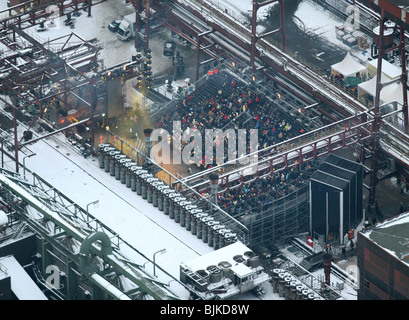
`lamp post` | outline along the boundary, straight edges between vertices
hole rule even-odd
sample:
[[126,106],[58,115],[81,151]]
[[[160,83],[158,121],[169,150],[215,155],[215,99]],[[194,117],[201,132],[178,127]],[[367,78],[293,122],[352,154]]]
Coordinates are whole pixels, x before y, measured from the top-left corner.
[[37,154],[36,153],[32,153],[32,154],[24,156],[23,159],[23,174],[24,180],[26,179],[26,175],[25,174],[26,170],[25,163],[25,159],[33,156]]
[[166,248],[162,249],[158,251],[153,254],[153,275],[156,276],[155,271],[156,267],[155,269],[156,266],[155,259],[156,254],[160,253],[162,254],[166,252]]
[[99,204],[99,200],[97,200],[92,202],[88,204],[87,204],[86,208],[87,216],[87,223],[89,220],[89,209],[88,209],[90,205],[98,206],[97,205]]

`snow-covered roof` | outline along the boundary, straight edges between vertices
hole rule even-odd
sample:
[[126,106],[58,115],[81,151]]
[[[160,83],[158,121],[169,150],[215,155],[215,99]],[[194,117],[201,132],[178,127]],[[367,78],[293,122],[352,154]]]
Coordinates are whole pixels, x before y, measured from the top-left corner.
[[[229,263],[232,267],[232,269],[235,265],[239,274],[247,274],[251,269],[241,263],[239,263],[233,259],[236,256],[242,256],[246,252],[252,251],[241,242],[238,241],[234,243],[199,257],[184,263],[184,265],[193,271],[205,270],[210,266],[218,266],[221,262],[225,262]],[[236,266],[240,264],[248,268],[245,270]]]
[[[396,101],[401,104],[403,104],[403,89],[401,83],[393,83],[386,85],[390,80],[386,75],[382,74],[381,79],[381,83],[385,85],[381,91],[380,99],[382,104],[391,102]],[[359,95],[365,94],[365,93],[375,97],[376,93],[376,77],[369,80],[362,83],[358,84],[358,91]]]
[[236,263],[236,265],[233,265],[231,268],[232,272],[238,276],[238,277],[243,278],[252,274],[253,273],[254,273],[250,268],[242,263]]
[[349,52],[342,61],[332,65],[331,70],[338,72],[344,76],[344,77],[355,76],[356,74],[366,70],[366,67],[362,65],[354,59],[352,57]]
[[[401,104],[403,104],[403,85],[400,83],[395,86],[391,87],[389,90],[385,91],[385,93],[381,95],[381,100],[385,103],[396,101]],[[407,93],[408,95],[409,93],[409,92]]]
[[379,245],[382,249],[403,262],[409,265],[409,212],[406,212],[390,219],[383,221],[372,228],[366,231],[361,232],[362,235]]
[[48,300],[41,290],[37,286],[31,278],[26,272],[16,259],[12,255],[0,258],[0,263],[5,271],[10,276],[11,282],[11,290],[19,300]]
[[0,211],[0,226],[2,226],[8,223],[8,218],[5,212],[1,210]]
[[[376,92],[376,88],[377,78],[375,77],[372,78],[359,84],[358,85],[358,90],[360,93],[362,92],[372,95],[370,96],[375,96]],[[387,82],[388,80],[385,75],[382,75],[381,78],[381,83],[383,84]]]
[[[382,73],[390,79],[392,80],[400,77],[402,73],[402,70],[397,66],[392,64],[384,59],[382,59]],[[368,67],[370,66],[376,70],[377,70],[378,64],[378,59],[373,59],[375,60],[368,61]]]

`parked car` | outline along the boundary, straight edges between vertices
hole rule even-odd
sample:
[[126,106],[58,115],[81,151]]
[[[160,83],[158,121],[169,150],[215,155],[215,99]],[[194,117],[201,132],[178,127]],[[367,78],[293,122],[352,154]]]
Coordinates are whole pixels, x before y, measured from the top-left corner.
[[175,51],[176,43],[173,41],[166,41],[164,45],[163,54],[166,56],[173,56]]
[[108,29],[113,32],[117,32],[119,26],[121,22],[121,20],[116,20],[114,21],[113,21],[108,25]]

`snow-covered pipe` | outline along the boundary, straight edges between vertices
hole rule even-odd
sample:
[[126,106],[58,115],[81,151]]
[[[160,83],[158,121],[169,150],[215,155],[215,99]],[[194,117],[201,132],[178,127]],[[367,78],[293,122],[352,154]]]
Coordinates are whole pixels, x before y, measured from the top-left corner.
[[95,273],[90,277],[90,278],[93,283],[94,283],[104,291],[108,293],[114,298],[118,300],[133,300],[130,298],[125,294],[110,283],[101,276]]

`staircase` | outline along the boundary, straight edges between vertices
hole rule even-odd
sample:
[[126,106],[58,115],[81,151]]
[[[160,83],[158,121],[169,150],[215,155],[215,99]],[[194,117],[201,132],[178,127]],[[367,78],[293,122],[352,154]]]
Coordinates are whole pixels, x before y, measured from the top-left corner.
[[307,274],[308,272],[312,267],[311,263],[305,259],[304,258],[298,266],[297,264],[293,271],[293,274],[298,277],[302,276]]
[[27,225],[28,224],[24,221],[22,221],[18,226],[11,238],[12,239],[14,240],[19,238],[23,233]]

